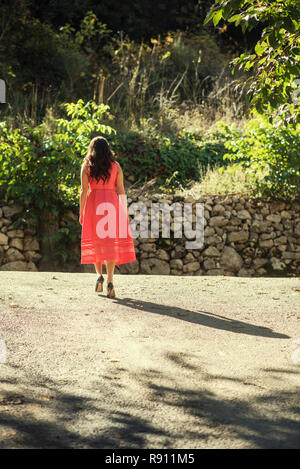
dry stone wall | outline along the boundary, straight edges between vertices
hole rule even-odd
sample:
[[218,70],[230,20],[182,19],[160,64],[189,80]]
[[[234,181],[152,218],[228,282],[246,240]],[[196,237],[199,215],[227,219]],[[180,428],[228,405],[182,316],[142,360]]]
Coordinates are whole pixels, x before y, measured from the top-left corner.
[[[178,239],[137,238],[135,242],[137,259],[135,263],[120,266],[120,271],[128,273],[188,275],[232,275],[236,276],[299,275],[300,271],[300,206],[299,202],[291,204],[281,201],[267,201],[235,195],[233,196],[224,196],[204,197],[199,199],[174,197],[152,197],[151,201],[144,199],[128,199],[129,203],[143,201],[148,207],[151,202],[167,203],[171,204],[175,202],[192,203],[194,210],[197,202],[204,205],[205,226],[204,235],[204,244],[202,248],[193,250],[185,249],[186,238]],[[195,218],[195,209],[192,216]]]
[[37,264],[43,256],[40,253],[40,246],[36,236],[36,228],[32,226],[24,229],[15,228],[15,222],[22,217],[23,207],[15,204],[14,204],[0,206],[0,270],[5,271],[9,270],[28,271],[38,271]]
[[[136,274],[181,275],[225,275],[246,277],[276,275],[300,275],[300,204],[296,202],[292,204],[281,201],[267,201],[238,196],[213,196],[196,199],[167,195],[169,196],[153,195],[150,200],[145,198],[128,198],[128,206],[133,202],[144,202],[149,209],[152,202],[172,204],[176,202],[182,203],[191,203],[193,207],[193,220],[195,220],[196,203],[202,203],[204,207],[205,224],[204,237],[204,245],[199,249],[186,249],[185,244],[187,240],[184,236],[176,239],[172,238],[173,215],[171,210],[171,238],[138,238],[134,241],[136,250],[137,262],[121,265],[117,268],[121,273]],[[27,270],[38,271],[42,257],[35,227],[28,227],[24,229],[15,229],[14,224],[22,215],[22,206],[14,204],[0,205],[0,270]],[[78,268],[83,267],[78,259]],[[149,211],[149,228],[150,230],[150,210]]]

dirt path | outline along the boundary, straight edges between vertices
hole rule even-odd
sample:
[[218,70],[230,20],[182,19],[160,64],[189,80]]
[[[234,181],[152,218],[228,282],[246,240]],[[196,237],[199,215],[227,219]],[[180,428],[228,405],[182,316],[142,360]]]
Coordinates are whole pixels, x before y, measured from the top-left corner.
[[0,339],[6,342],[8,360],[0,365],[0,448],[233,448],[300,448],[299,383],[299,367],[291,361],[292,341],[300,337],[300,279],[268,278],[145,276],[116,275],[115,282],[118,298],[112,300],[94,292],[96,275],[42,272],[0,272]]

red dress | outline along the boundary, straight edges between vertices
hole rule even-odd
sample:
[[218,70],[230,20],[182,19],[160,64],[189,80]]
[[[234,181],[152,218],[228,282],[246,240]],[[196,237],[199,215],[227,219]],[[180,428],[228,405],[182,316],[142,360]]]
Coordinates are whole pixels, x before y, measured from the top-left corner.
[[115,260],[116,265],[132,262],[136,260],[133,240],[128,217],[115,189],[118,169],[117,163],[113,162],[111,166],[109,179],[104,183],[101,179],[97,184],[96,179],[90,177],[89,167],[88,170],[88,176],[90,192],[87,197],[83,218],[81,240],[81,264],[89,264],[97,262],[101,262],[105,264],[107,260]]

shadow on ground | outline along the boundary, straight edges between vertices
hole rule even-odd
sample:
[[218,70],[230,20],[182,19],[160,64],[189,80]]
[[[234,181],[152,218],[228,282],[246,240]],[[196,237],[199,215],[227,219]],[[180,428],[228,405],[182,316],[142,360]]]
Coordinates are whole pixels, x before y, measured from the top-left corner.
[[[101,386],[100,398],[93,398],[62,392],[59,384],[42,375],[38,375],[22,382],[12,379],[2,380],[8,384],[15,384],[28,391],[15,393],[1,392],[0,399],[0,448],[102,448],[106,449],[127,448],[177,448],[186,447],[193,449],[209,446],[208,442],[213,441],[214,447],[224,447],[224,441],[235,442],[232,447],[261,448],[299,448],[300,444],[299,400],[296,392],[257,393],[251,398],[240,399],[221,398],[204,387],[206,379],[225,382],[229,380],[232,385],[242,384],[255,386],[255,383],[243,383],[237,378],[209,375],[196,368],[191,371],[199,374],[199,389],[193,389],[176,385],[176,376],[167,376],[152,368],[136,374],[123,368],[123,372],[143,388],[144,402],[134,401],[134,396],[130,402],[118,398],[118,383],[113,382],[112,376],[107,376],[107,384]],[[190,362],[187,354],[173,354],[169,355],[171,361],[178,364],[178,373],[183,364]],[[263,372],[283,380],[287,373],[296,373],[295,369],[273,370]],[[156,415],[155,422],[148,411],[152,402],[161,410]],[[82,383],[82,394],[86,391]],[[89,420],[92,426],[86,425]]]
[[139,310],[172,317],[185,321],[203,326],[232,332],[264,337],[269,338],[290,339],[288,335],[272,331],[270,328],[266,327],[253,325],[249,323],[235,320],[211,312],[199,310],[197,312],[185,309],[179,307],[169,306],[152,302],[133,299],[131,298],[121,298],[123,299],[114,298],[113,301],[120,305]]

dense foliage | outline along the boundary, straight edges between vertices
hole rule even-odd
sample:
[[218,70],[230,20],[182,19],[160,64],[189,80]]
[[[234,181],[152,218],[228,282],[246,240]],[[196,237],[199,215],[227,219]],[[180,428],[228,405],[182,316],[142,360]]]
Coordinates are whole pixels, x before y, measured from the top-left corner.
[[219,40],[227,34],[227,29],[215,31],[210,25],[203,27],[203,20],[211,2],[192,0],[183,3],[177,0],[169,0],[166,10],[166,2],[158,2],[153,8],[153,2],[137,0],[125,3],[118,0],[98,2],[90,0],[72,3],[68,0],[39,2],[32,0],[12,0],[8,2],[0,2],[0,58],[0,76],[7,84],[7,106],[0,109],[0,113],[19,126],[28,121],[35,125],[41,123],[48,107],[58,110],[60,102],[75,102],[80,98],[110,104],[113,114],[118,113],[118,119],[137,121],[147,113],[153,114],[153,110],[161,110],[162,104],[175,105],[185,98],[199,104],[212,89],[214,82],[230,59],[229,54],[233,47],[242,47],[245,41],[243,36],[236,42],[229,34],[226,40]]
[[299,124],[295,129],[291,127],[284,127],[277,129],[274,125],[270,124],[266,118],[260,116],[249,121],[242,132],[223,126],[224,131],[227,130],[227,134],[232,136],[225,143],[225,147],[231,152],[225,154],[224,158],[232,161],[236,161],[249,168],[249,174],[263,174],[260,190],[264,196],[292,200],[299,197],[300,193],[300,170],[299,159],[300,139]]
[[216,0],[214,5],[208,13],[205,23],[212,20],[215,26],[224,20],[237,26],[241,25],[243,31],[251,30],[261,23],[263,27],[261,36],[253,51],[245,51],[233,61],[234,65],[247,72],[251,71],[250,75],[243,85],[247,87],[247,94],[252,104],[259,113],[272,113],[276,118],[278,125],[299,122],[300,118],[299,108],[300,102],[297,89],[299,85],[300,37],[300,4],[298,0],[266,0],[262,2],[255,0]]
[[[142,182],[155,176],[160,184],[172,177],[172,185],[184,184],[188,181],[198,176],[197,171],[199,163],[204,167],[222,161],[222,156],[225,152],[224,140],[220,134],[210,135],[203,141],[199,136],[189,133],[181,133],[176,139],[166,135],[155,135],[142,138],[139,134],[132,132],[117,132],[109,126],[101,123],[105,114],[109,110],[108,106],[79,100],[78,103],[65,103],[66,118],[53,119],[51,132],[42,124],[33,128],[27,125],[22,129],[9,129],[5,122],[1,122],[0,147],[0,177],[2,193],[5,198],[21,200],[37,215],[45,209],[56,210],[58,206],[65,207],[77,206],[80,181],[80,167],[91,138],[100,134],[108,138],[126,173],[134,175],[136,180]],[[176,177],[172,176],[176,169]]]
[[96,134],[102,133],[109,134],[115,130],[110,127],[101,123],[101,118],[107,109],[106,105],[97,105],[91,101],[85,104],[80,100],[76,103],[65,103],[67,117],[63,119],[53,119],[54,132],[49,135],[43,124],[32,128],[28,124],[21,129],[10,130],[5,122],[0,122],[0,182],[0,187],[5,200],[12,199],[21,200],[29,208],[34,216],[42,214],[44,209],[57,211],[57,207],[72,206],[77,206],[78,202],[79,177],[81,164],[91,138]]
[[5,122],[1,122],[0,147],[0,178],[3,197],[21,200],[37,215],[45,209],[56,210],[60,207],[76,207],[78,203],[80,180],[80,167],[91,138],[99,134],[107,137],[126,175],[133,175],[136,181],[143,182],[156,177],[157,183],[171,187],[184,186],[190,181],[199,179],[199,165],[203,173],[209,167],[226,164],[226,161],[238,160],[255,171],[260,171],[266,174],[265,183],[266,192],[276,197],[292,197],[297,194],[299,183],[298,151],[300,146],[299,129],[285,128],[279,130],[262,118],[250,121],[242,130],[222,123],[202,137],[198,134],[185,131],[180,132],[177,137],[154,132],[150,135],[144,135],[131,131],[116,131],[111,127],[102,123],[109,110],[108,106],[79,100],[78,103],[65,103],[66,118],[53,119],[51,131],[43,124],[32,128],[28,125],[21,129],[10,130]]

